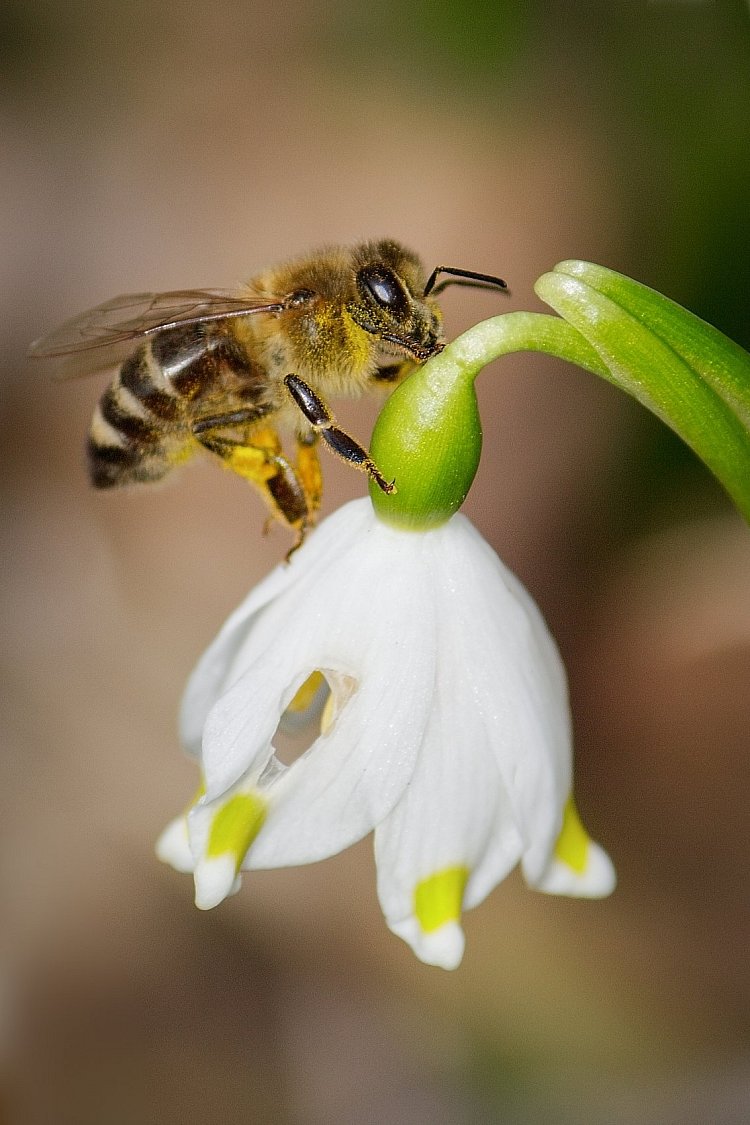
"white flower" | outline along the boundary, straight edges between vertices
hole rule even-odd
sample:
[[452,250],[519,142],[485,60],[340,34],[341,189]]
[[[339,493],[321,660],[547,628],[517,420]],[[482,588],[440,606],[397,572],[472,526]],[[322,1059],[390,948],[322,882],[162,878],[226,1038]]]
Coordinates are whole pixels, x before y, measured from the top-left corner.
[[[585,835],[571,800],[571,739],[565,677],[557,649],[533,601],[465,517],[459,514],[434,530],[416,532],[389,527],[377,517],[369,500],[353,501],[326,520],[293,557],[262,582],[231,617],[192,674],[182,709],[182,733],[187,749],[201,761],[205,787],[192,808],[164,831],[158,854],[181,870],[194,871],[198,906],[212,907],[237,886],[238,870],[308,863],[334,854],[374,830],[379,896],[388,925],[426,962],[452,969],[463,956],[462,909],[477,906],[519,861],[528,884],[545,891],[587,896],[606,895],[615,885],[609,857]],[[323,673],[332,691],[322,734],[290,767],[277,761],[272,743],[279,719],[314,672]]]

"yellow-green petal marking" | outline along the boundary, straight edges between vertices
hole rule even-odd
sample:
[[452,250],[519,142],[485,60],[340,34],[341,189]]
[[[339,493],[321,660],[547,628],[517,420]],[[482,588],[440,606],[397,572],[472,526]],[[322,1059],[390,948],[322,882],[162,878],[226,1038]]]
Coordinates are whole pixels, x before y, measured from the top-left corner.
[[306,711],[313,703],[318,692],[325,683],[325,678],[322,672],[316,670],[309,676],[297,691],[287,707],[287,711],[294,713],[301,713]]
[[268,803],[256,793],[246,793],[233,796],[216,813],[211,826],[206,852],[206,858],[217,858],[228,854],[232,856],[238,870],[247,852],[263,826],[267,813]]
[[587,865],[590,840],[582,824],[571,795],[566,802],[563,814],[563,823],[561,831],[555,846],[555,856],[577,874],[581,875],[585,872]]
[[448,922],[454,922],[460,920],[464,892],[469,874],[469,869],[461,864],[435,873],[418,883],[414,892],[414,912],[423,933],[432,933]]

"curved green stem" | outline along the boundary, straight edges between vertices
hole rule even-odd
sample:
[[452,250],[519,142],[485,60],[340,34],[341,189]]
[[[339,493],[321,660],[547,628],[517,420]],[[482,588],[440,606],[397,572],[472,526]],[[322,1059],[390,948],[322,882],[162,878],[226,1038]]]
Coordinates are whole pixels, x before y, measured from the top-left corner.
[[500,315],[479,323],[447,345],[441,354],[430,362],[430,367],[456,364],[473,378],[490,362],[504,355],[522,351],[538,351],[568,361],[606,379],[610,373],[597,352],[573,326],[558,316],[527,312],[515,312]]
[[443,523],[463,503],[478,466],[482,436],[473,382],[484,366],[501,356],[520,351],[543,352],[568,361],[619,386],[666,422],[706,463],[750,522],[750,355],[682,307],[633,280],[590,263],[569,260],[538,280],[535,291],[560,315],[516,312],[495,317],[474,326],[413,374],[390,397],[377,420],[371,444],[373,458],[388,479],[395,478],[397,493],[387,497],[371,482],[370,496],[382,519],[407,528],[422,529]]
[[461,506],[474,478],[481,453],[482,435],[473,380],[485,365],[502,355],[523,350],[544,351],[605,377],[607,373],[595,349],[566,320],[546,314],[519,312],[498,316],[475,325],[414,373],[389,398],[378,417],[371,440],[371,455],[385,478],[395,481],[396,493],[386,494],[371,480],[370,497],[381,519],[406,529],[421,530],[441,524]]
[[659,293],[631,279],[591,263],[568,260],[538,279],[535,292],[567,320],[595,349],[606,369],[603,376],[637,399],[673,429],[706,463],[750,523],[750,355],[719,331]]

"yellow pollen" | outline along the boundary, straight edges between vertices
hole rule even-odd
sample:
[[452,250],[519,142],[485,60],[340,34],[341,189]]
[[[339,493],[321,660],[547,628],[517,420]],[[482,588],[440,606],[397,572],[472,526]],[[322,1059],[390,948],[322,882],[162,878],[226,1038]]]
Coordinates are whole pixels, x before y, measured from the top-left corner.
[[336,706],[334,694],[331,692],[327,699],[322,712],[320,726],[321,735],[327,734],[333,723],[336,712]]
[[464,891],[469,875],[469,869],[463,865],[457,865],[435,873],[417,884],[414,891],[414,912],[423,932],[432,933],[448,922],[456,921],[460,918]]
[[298,690],[288,705],[287,710],[296,713],[303,712],[309,708],[322,685],[325,679],[322,673],[316,670],[308,677]]
[[583,874],[586,870],[590,840],[580,820],[578,813],[571,794],[566,803],[563,814],[563,823],[561,831],[555,846],[555,856],[577,874]]
[[214,858],[227,854],[232,855],[238,869],[248,850],[262,828],[267,812],[267,802],[255,793],[235,794],[218,811],[214,817],[211,827],[206,852],[207,858]]

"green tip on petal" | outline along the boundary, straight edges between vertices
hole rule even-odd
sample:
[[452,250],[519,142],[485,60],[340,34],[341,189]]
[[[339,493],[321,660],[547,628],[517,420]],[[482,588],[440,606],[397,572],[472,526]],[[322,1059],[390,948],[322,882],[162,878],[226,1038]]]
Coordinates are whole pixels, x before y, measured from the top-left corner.
[[206,848],[206,857],[210,859],[228,855],[232,856],[235,866],[235,870],[239,870],[240,864],[263,825],[267,811],[267,802],[260,795],[253,793],[241,793],[232,797],[220,807],[213,819]]
[[479,369],[461,360],[454,347],[448,347],[409,377],[391,396],[378,417],[371,441],[371,455],[386,479],[395,481],[397,491],[390,495],[384,494],[373,481],[370,485],[370,496],[378,516],[386,522],[406,529],[425,530],[446,522],[463,503],[478,468],[482,443],[482,433],[473,381]]
[[450,922],[456,922],[460,919],[464,892],[469,874],[468,868],[461,864],[437,872],[423,880],[414,889],[414,913],[424,933],[432,933]]
[[558,859],[567,864],[569,868],[577,874],[582,874],[586,871],[590,840],[582,824],[571,795],[564,808],[562,828],[555,847],[555,854]]

